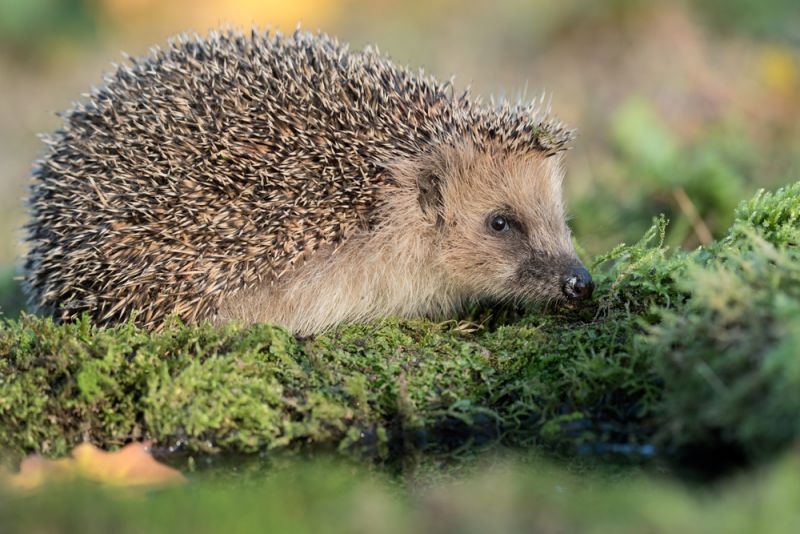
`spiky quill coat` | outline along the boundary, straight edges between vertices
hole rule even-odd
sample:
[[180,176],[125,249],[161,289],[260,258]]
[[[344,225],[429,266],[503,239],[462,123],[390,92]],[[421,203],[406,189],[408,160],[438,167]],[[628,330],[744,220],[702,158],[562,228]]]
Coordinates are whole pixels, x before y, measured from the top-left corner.
[[65,125],[46,139],[48,149],[35,168],[31,190],[25,284],[34,309],[64,320],[86,312],[100,325],[127,320],[134,311],[139,324],[156,329],[172,313],[189,322],[214,318],[224,298],[279,279],[320,247],[344,243],[352,232],[379,224],[380,207],[391,200],[386,194],[388,164],[424,152],[431,143],[470,140],[478,144],[490,138],[509,148],[535,147],[546,153],[561,151],[571,134],[558,123],[547,121],[535,107],[489,107],[427,76],[401,68],[374,50],[353,51],[324,35],[299,32],[287,37],[254,32],[248,35],[230,31],[203,38],[182,36],[144,58],[119,67],[91,95],[64,115]]

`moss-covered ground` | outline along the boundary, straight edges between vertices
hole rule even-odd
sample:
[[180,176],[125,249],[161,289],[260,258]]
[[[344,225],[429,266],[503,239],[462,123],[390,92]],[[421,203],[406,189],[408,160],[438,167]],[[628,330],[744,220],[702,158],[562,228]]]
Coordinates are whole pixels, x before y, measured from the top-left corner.
[[276,327],[224,328],[174,326],[154,335],[130,326],[98,330],[86,320],[62,326],[32,315],[4,322],[0,330],[0,446],[16,455],[33,452],[59,456],[86,439],[112,448],[138,438],[190,453],[281,451],[313,448],[339,451],[389,460],[419,451],[454,455],[495,444],[518,448],[537,445],[566,454],[578,452],[670,457],[713,445],[747,462],[771,455],[793,441],[800,430],[800,250],[800,183],[742,204],[727,235],[709,247],[690,252],[670,252],[661,245],[666,222],[660,218],[638,244],[619,247],[594,261],[599,285],[594,306],[553,312],[530,310],[516,318],[514,310],[477,311],[471,322],[393,321],[344,327],[313,339],[297,339]]
[[[59,457],[84,440],[112,449],[133,440],[153,440],[157,455],[190,470],[209,463],[255,473],[221,489],[219,475],[200,475],[195,489],[170,490],[153,502],[152,514],[173,514],[199,500],[223,516],[218,501],[237,500],[248,510],[238,521],[257,521],[269,510],[274,527],[315,528],[302,506],[330,506],[336,528],[353,530],[353,519],[388,530],[394,513],[398,531],[412,530],[435,519],[431,510],[443,506],[442,527],[510,521],[509,530],[528,523],[554,529],[619,527],[613,511],[623,493],[639,503],[637,521],[658,531],[700,520],[701,501],[668,485],[638,478],[637,471],[685,473],[692,479],[714,478],[747,467],[758,470],[782,457],[780,466],[725,490],[722,502],[736,512],[699,523],[711,532],[755,507],[736,508],[753,498],[780,521],[798,521],[796,507],[781,508],[786,499],[798,497],[797,460],[789,451],[800,435],[800,182],[741,204],[725,237],[693,252],[667,250],[663,243],[666,221],[660,218],[637,244],[620,246],[593,261],[598,286],[594,305],[558,310],[477,309],[468,320],[445,322],[387,320],[374,324],[347,326],[316,338],[298,339],[273,326],[214,328],[176,324],[154,335],[129,325],[98,330],[86,320],[64,326],[33,316],[5,320],[0,327],[0,445],[8,466],[32,451]],[[34,498],[36,505],[81,507],[83,499],[99,499],[109,522],[137,513],[138,504],[109,501],[97,489],[60,493],[56,487]],[[0,507],[0,516],[39,524],[11,499]],[[518,458],[484,470],[474,470],[475,458],[496,457],[499,450]],[[487,501],[497,505],[487,517],[478,513],[486,483],[500,491]],[[662,517],[650,514],[651,501],[670,501],[676,512]],[[585,506],[596,511],[590,525],[569,510]],[[339,458],[339,465],[306,460],[321,455]],[[455,487],[450,479],[461,470],[468,472]],[[145,531],[149,520],[139,517],[132,524]],[[367,504],[380,512],[357,512]],[[316,500],[324,495],[333,498],[327,505]],[[80,519],[64,511],[63,521]],[[294,469],[274,468],[288,462]]]

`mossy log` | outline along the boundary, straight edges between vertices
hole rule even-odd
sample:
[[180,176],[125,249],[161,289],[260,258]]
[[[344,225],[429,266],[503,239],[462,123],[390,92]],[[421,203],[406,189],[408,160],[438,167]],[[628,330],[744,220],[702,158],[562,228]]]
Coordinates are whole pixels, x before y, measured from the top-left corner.
[[452,454],[497,443],[513,447],[537,444],[559,451],[679,456],[722,447],[740,462],[775,454],[800,435],[800,187],[799,182],[773,193],[761,193],[738,208],[735,222],[723,239],[694,252],[669,251],[662,245],[666,222],[660,218],[637,245],[622,245],[594,261],[598,296],[592,306],[557,311],[527,310],[520,316],[483,309],[464,322],[395,321],[343,327],[315,338],[299,339],[267,324],[246,328],[175,325],[155,335],[128,325],[101,330],[85,320],[58,326],[48,319],[26,316],[0,324],[0,448],[17,455],[34,451],[60,456],[82,440],[113,448],[132,440],[151,439],[158,446],[205,452],[252,452],[317,448],[347,451],[385,459],[420,452]]

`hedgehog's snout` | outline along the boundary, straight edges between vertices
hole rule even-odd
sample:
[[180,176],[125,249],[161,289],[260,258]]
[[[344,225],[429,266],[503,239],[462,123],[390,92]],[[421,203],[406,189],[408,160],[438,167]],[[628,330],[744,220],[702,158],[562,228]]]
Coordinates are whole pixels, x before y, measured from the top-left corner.
[[592,295],[594,288],[594,284],[590,274],[583,266],[579,266],[572,268],[562,280],[562,292],[568,299],[576,301],[588,300]]

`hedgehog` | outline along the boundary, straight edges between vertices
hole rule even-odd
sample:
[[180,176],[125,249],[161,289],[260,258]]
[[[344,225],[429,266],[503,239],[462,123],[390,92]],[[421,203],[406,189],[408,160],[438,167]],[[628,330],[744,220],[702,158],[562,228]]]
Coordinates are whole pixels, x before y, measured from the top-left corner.
[[32,310],[63,322],[85,314],[101,327],[130,321],[149,329],[160,329],[175,315],[186,323],[273,323],[300,335],[312,335],[343,323],[362,322],[385,317],[444,317],[478,301],[560,303],[589,299],[594,284],[573,248],[562,199],[563,157],[575,133],[552,117],[540,98],[530,103],[486,102],[424,73],[399,66],[371,46],[357,52],[325,34],[297,31],[293,34],[223,30],[202,37],[181,35],[142,58],[129,58],[64,115],[62,128],[44,138],[47,147],[31,174],[24,283]]

